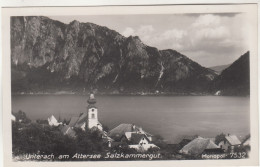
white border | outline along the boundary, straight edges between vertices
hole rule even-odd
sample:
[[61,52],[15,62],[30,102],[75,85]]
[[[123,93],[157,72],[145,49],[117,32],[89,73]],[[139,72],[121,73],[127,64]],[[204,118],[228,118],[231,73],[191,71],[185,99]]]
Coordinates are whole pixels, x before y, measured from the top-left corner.
[[[2,9],[2,24],[2,36],[4,40],[2,41],[3,51],[3,64],[2,68],[3,74],[3,128],[4,158],[6,166],[26,166],[30,165],[37,166],[43,166],[47,164],[50,166],[70,166],[74,165],[81,166],[89,165],[94,166],[142,166],[146,165],[153,166],[163,165],[166,166],[179,165],[183,166],[190,165],[194,166],[197,165],[201,166],[210,165],[254,165],[258,165],[258,129],[259,125],[258,120],[258,92],[257,85],[258,87],[257,78],[257,35],[257,22],[256,18],[257,14],[256,5],[248,5],[202,5],[204,6],[196,5],[172,6],[128,6],[92,7],[88,7],[87,10],[83,7],[71,8],[61,8],[54,7],[42,8],[6,8]],[[108,14],[112,15],[123,14],[166,14],[173,13],[178,13],[202,13],[235,12],[245,12],[252,15],[252,22],[253,26],[251,38],[250,58],[251,64],[250,63],[251,79],[251,97],[250,101],[251,111],[251,119],[250,123],[252,140],[253,145],[250,159],[242,160],[209,160],[211,161],[202,160],[190,161],[192,160],[178,161],[144,161],[132,162],[134,161],[113,162],[109,161],[105,162],[29,162],[12,162],[11,151],[11,128],[10,113],[11,109],[10,82],[10,55],[10,42],[10,23],[9,16],[16,15],[63,15],[95,15]],[[24,1],[24,3],[18,6],[34,6],[35,3],[31,1]],[[10,3],[4,1],[4,5],[9,6],[19,3],[22,1],[10,1]],[[37,4],[42,6],[49,5],[45,2]],[[120,5],[124,4],[121,0],[119,3],[109,4],[111,5],[120,4]],[[94,2],[87,5],[89,6],[98,5]],[[105,6],[109,1],[102,1]],[[137,3],[134,0],[134,4],[145,4],[143,3]],[[257,2],[255,1],[247,1],[247,3],[252,2]],[[148,4],[155,4],[153,1]],[[188,1],[182,1],[183,4]],[[207,1],[207,3],[212,2],[213,1]],[[32,2],[30,5],[26,3]],[[67,6],[72,6],[65,3]],[[161,1],[157,4],[163,3]],[[240,0],[235,2],[241,2]],[[203,3],[204,1],[199,1]]]
[[62,7],[71,6],[75,6],[73,7],[80,6],[103,6],[134,5],[162,5],[181,4],[228,4],[249,3],[257,3],[260,1],[258,0],[130,0],[118,0],[114,1],[108,0],[94,0],[96,1],[90,0],[54,0],[56,1],[50,0],[37,0],[39,1],[31,0],[2,0],[2,6],[7,7],[30,7],[34,6],[36,7],[43,6],[41,7],[48,6],[64,6]]

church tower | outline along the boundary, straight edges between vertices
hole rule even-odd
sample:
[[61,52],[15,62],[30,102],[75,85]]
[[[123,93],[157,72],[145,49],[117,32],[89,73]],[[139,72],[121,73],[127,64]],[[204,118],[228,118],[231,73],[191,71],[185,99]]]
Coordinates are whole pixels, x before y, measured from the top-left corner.
[[96,98],[95,100],[94,94],[90,94],[90,96],[88,100],[87,99],[88,105],[87,109],[88,115],[88,125],[87,125],[89,129],[94,128],[92,127],[96,127],[101,130],[103,129],[101,124],[99,123],[98,118],[98,110],[96,106],[95,107],[96,102]]

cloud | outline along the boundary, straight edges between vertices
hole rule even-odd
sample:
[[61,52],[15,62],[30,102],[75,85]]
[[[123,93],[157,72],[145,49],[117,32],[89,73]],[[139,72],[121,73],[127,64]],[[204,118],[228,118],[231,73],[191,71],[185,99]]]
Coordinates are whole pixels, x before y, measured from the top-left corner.
[[149,34],[153,32],[154,32],[155,29],[154,28],[152,25],[141,25],[137,32],[137,34],[144,35],[145,34]]
[[183,49],[184,45],[184,39],[186,38],[187,32],[185,30],[175,29],[169,29],[171,30],[167,30],[160,34],[157,34],[147,41],[149,43],[151,43],[151,45],[154,45],[159,42],[160,43],[164,44],[164,45],[163,49],[167,49],[169,48],[177,50],[179,50]]
[[210,26],[212,26],[219,25],[219,24],[221,21],[221,17],[216,15],[210,14],[206,14],[204,15],[200,15],[195,21],[192,25],[194,27]]
[[220,26],[218,27],[210,28],[206,28],[198,29],[196,35],[197,38],[200,39],[213,39],[211,40],[225,39],[229,38],[230,34],[228,28],[224,26]]
[[181,39],[188,34],[187,33],[187,32],[183,30],[173,29],[169,30],[168,30],[163,33],[160,37],[160,38],[167,40],[172,39],[176,40]]
[[127,37],[131,35],[134,36],[139,36],[142,41],[146,44],[151,46],[155,46],[158,47],[158,44],[164,44],[164,45],[163,49],[170,48],[178,49],[182,49],[183,47],[182,40],[187,34],[188,33],[184,30],[176,29],[169,29],[162,32],[158,32],[152,25],[142,25],[135,29],[134,29],[130,27],[125,28],[122,34]]
[[151,25],[142,25],[140,26],[139,27],[139,28],[135,30],[135,29],[130,27],[126,27],[122,33],[123,35],[127,37],[131,35],[134,36],[141,36],[143,37],[148,35],[149,37],[154,30],[153,26]]
[[161,30],[158,25],[141,25],[134,28],[130,27],[125,28],[123,32],[125,36],[133,35],[135,36],[139,36],[142,41],[147,45],[156,47],[161,50],[164,49],[173,49],[185,54],[192,59],[206,66],[212,65],[215,63],[220,62],[217,64],[226,64],[221,62],[225,60],[230,63],[236,59],[246,51],[248,47],[247,41],[248,30],[247,23],[246,19],[243,14],[237,14],[230,16],[230,15],[200,14],[200,15],[189,17],[187,21],[187,16],[184,17],[182,21],[189,24],[179,26],[183,23],[175,23]]
[[123,35],[127,37],[134,34],[134,32],[135,32],[133,28],[129,27],[125,28],[126,29],[122,32],[122,36]]

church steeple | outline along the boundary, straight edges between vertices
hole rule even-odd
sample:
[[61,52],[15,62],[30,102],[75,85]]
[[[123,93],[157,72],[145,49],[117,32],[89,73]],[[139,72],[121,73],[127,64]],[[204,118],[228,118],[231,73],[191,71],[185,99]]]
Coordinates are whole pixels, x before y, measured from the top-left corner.
[[102,125],[99,123],[98,118],[98,110],[96,106],[95,107],[96,101],[96,100],[94,96],[95,95],[91,93],[89,99],[87,101],[88,105],[87,109],[88,115],[88,128],[91,129],[92,127],[96,127],[101,130],[102,130]]
[[88,108],[96,108],[95,104],[96,102],[96,100],[93,93],[91,93],[88,100],[87,99],[88,104]]

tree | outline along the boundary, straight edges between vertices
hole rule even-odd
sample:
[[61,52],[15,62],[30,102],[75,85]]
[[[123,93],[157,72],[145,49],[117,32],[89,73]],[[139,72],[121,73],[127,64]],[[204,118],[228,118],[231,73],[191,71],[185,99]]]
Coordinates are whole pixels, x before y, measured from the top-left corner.
[[109,130],[108,126],[104,125],[101,126],[103,126],[103,130],[107,132],[109,131]]
[[159,135],[155,135],[154,137],[153,135],[152,142],[160,148],[164,148],[162,149],[167,148],[167,144],[164,142],[164,138],[163,137]]
[[13,153],[14,155],[18,155],[30,153],[33,154],[33,153],[44,154],[49,154],[53,153],[54,155],[67,154],[71,155],[76,152],[75,147],[76,149],[76,144],[74,140],[68,136],[64,136],[57,127],[52,127],[47,125],[43,125],[36,123],[25,124],[18,122],[14,122],[12,128],[13,149]]
[[14,113],[14,117],[15,116],[17,121],[24,123],[30,123],[31,121],[28,117],[27,119],[26,113],[21,110],[20,110],[16,113]]
[[215,144],[218,145],[221,141],[225,140],[225,136],[227,136],[223,133],[220,134],[215,137]]
[[[89,131],[91,130],[84,131],[79,128],[73,128],[76,132],[76,136],[77,137],[73,138],[67,135],[63,135],[63,134],[58,127],[49,126],[48,124],[30,123],[26,124],[19,122],[12,122],[12,141],[13,147],[12,151],[14,156],[17,156],[25,154],[54,154],[56,158],[58,154],[59,155],[70,155],[71,158],[75,153],[89,154],[98,153],[104,153],[106,148],[103,144],[102,138],[100,135],[100,131],[96,130]],[[75,160],[74,158],[70,160]]]

